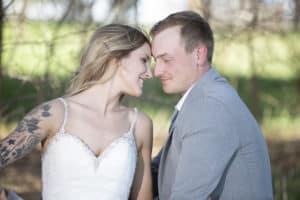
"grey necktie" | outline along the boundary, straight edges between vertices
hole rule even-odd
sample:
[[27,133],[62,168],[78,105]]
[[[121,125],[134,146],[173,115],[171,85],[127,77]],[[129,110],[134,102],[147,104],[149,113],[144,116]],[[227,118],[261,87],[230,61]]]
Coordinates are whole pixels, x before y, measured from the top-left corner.
[[172,115],[171,122],[169,129],[169,134],[171,134],[173,130],[174,126],[174,124],[178,115],[179,111],[180,110],[175,109]]

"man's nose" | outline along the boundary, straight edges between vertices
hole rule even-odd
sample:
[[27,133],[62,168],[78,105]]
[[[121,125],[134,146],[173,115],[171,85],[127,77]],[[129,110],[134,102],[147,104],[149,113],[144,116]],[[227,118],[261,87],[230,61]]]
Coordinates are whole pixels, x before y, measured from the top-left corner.
[[163,67],[160,63],[156,62],[158,63],[155,63],[154,70],[154,76],[156,77],[160,77],[163,73]]

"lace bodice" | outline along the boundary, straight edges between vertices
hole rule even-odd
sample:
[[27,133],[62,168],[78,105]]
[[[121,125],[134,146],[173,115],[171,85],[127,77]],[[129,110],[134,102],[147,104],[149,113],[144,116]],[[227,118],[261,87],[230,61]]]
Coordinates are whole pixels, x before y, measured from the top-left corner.
[[133,133],[138,110],[135,109],[135,116],[131,124],[130,130],[116,139],[97,157],[89,146],[82,141],[79,137],[66,133],[64,127],[67,120],[67,104],[65,100],[60,98],[65,107],[65,117],[61,129],[51,140],[48,144],[46,151],[42,154],[42,176],[43,190],[42,192],[43,200],[100,200],[124,200],[128,198],[134,175],[136,165],[137,153],[135,138]]

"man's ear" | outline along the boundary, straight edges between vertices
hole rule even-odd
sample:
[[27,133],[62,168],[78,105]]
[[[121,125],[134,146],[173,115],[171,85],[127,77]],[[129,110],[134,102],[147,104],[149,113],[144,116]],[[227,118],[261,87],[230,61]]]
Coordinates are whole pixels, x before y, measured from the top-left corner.
[[195,51],[197,58],[197,67],[201,67],[206,66],[207,62],[207,53],[208,51],[206,46],[202,44],[198,44],[195,49],[196,53]]

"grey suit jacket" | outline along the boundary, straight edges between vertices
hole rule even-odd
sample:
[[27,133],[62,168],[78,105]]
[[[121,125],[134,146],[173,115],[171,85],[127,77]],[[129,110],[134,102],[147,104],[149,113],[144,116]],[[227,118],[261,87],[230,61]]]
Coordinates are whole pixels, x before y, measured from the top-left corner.
[[[174,129],[170,134],[165,145],[160,153],[153,161],[152,166],[155,186],[155,177],[158,181],[159,200],[206,200],[209,196],[211,199],[230,200],[264,200],[273,199],[271,174],[269,157],[266,144],[258,124],[236,92],[218,72],[212,68],[205,73],[195,85],[187,97],[180,112],[174,124]],[[158,169],[158,177],[154,174]]]

